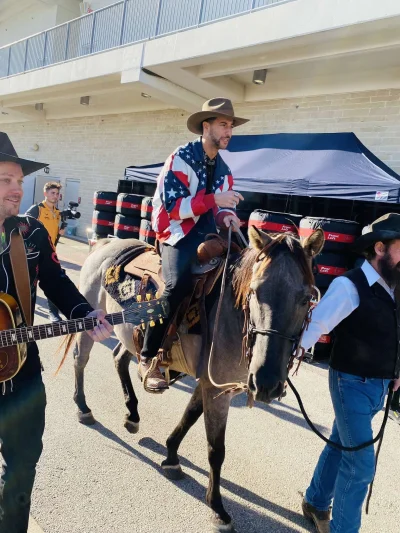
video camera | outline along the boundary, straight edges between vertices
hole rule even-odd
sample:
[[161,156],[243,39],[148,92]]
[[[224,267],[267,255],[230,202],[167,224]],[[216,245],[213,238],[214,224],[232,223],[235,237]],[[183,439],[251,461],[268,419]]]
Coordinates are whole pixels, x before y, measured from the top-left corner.
[[81,213],[77,211],[77,207],[80,205],[76,202],[72,202],[72,201],[68,203],[68,208],[64,210],[60,211],[61,221],[62,221],[60,230],[61,229],[65,229],[69,223],[65,222],[69,219],[78,219],[81,217]]

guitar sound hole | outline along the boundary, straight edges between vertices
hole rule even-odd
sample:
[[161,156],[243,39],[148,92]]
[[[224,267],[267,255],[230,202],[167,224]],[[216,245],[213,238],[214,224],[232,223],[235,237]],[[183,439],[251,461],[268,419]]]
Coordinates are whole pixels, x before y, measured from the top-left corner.
[[7,366],[8,362],[8,356],[7,352],[3,351],[0,351],[0,370],[2,370]]

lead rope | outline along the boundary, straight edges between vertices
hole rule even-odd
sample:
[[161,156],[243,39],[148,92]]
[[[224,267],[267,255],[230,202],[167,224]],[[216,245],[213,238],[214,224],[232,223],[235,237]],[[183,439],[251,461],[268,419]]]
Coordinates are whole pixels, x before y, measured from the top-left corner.
[[[230,225],[228,232],[227,254],[225,259],[219,299],[216,313],[216,317],[214,325],[212,341],[208,363],[208,378],[211,384],[216,388],[221,389],[225,389],[214,398],[215,399],[222,395],[234,392],[248,392],[248,388],[246,384],[241,382],[222,383],[217,383],[212,376],[212,364],[215,348],[215,333],[218,329],[219,321],[221,312],[223,297],[225,292],[227,271],[228,264],[231,246],[232,232],[232,225]],[[250,406],[251,401],[249,398],[248,405]],[[245,243],[246,242],[243,236],[242,237]]]
[[296,398],[302,414],[312,431],[328,445],[341,451],[355,452],[375,444],[375,443],[379,441],[375,459],[375,468],[374,477],[370,485],[366,505],[366,514],[369,514],[369,506],[372,495],[378,461],[382,443],[393,395],[393,382],[390,383],[389,388],[388,396],[385,409],[384,418],[380,430],[374,439],[365,443],[352,447],[347,447],[332,441],[321,433],[314,425],[306,413],[304,406],[299,393],[288,376],[287,381]]

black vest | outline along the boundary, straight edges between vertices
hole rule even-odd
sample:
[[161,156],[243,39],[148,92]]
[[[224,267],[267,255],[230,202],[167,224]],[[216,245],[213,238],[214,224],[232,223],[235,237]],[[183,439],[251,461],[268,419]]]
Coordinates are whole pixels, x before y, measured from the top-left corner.
[[359,306],[334,329],[335,339],[331,355],[330,366],[336,370],[368,378],[379,378],[392,379],[399,376],[400,366],[400,324],[398,307],[391,297],[381,285],[377,283],[370,287],[366,277],[361,268],[355,268],[344,275],[356,285],[360,300]]

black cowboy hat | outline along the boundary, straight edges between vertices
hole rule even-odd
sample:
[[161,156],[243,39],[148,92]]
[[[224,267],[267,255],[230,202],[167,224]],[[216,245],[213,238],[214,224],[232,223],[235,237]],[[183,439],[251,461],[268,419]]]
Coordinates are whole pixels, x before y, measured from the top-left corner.
[[396,239],[400,239],[400,214],[396,213],[388,213],[377,219],[368,226],[364,228],[363,233],[354,243],[354,251],[361,253],[371,246],[380,241],[384,242]]
[[19,158],[7,134],[3,132],[0,132],[0,162],[11,162],[19,164],[21,166],[24,177],[43,168],[49,165],[48,164]]

